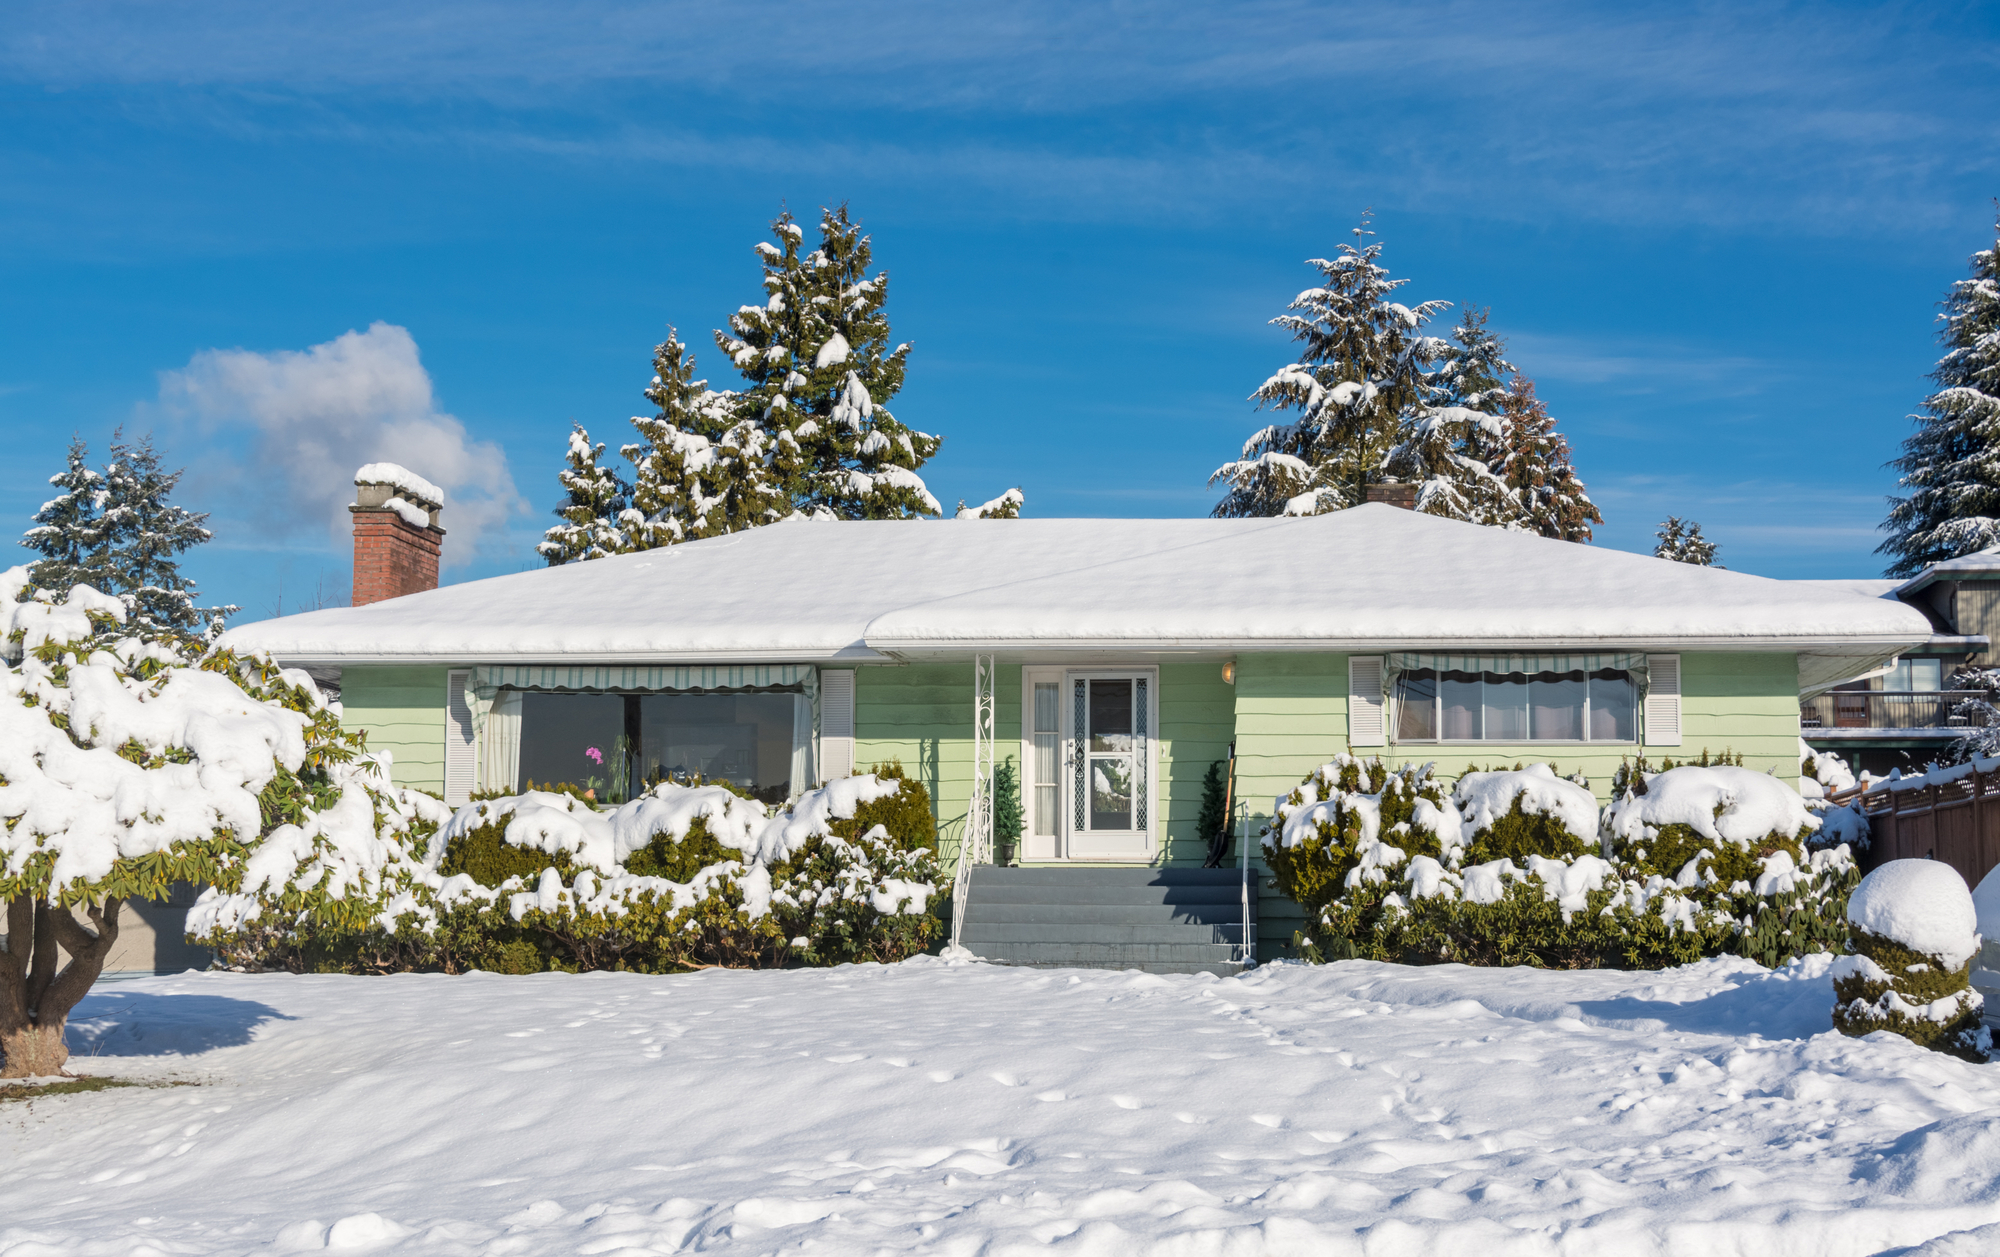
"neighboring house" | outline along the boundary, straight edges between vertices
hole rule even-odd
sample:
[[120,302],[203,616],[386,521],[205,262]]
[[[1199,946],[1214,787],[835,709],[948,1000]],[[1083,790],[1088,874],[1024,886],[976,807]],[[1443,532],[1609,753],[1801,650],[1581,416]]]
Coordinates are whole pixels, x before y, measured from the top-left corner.
[[1996,667],[1991,641],[2000,628],[2000,547],[1937,564],[1906,581],[1821,582],[1904,602],[1925,614],[1934,632],[1930,640],[1907,651],[1875,675],[1853,679],[1817,695],[1801,691],[1801,733],[1810,746],[1840,754],[1854,769],[1885,777],[1891,770],[1920,771],[1979,719],[1960,710],[1967,700],[1983,696],[1977,691],[1950,689],[1951,676],[1963,666]]
[[[1236,744],[1238,820],[1253,836],[1278,798],[1339,752],[1437,764],[1444,774],[1535,759],[1586,774],[1601,797],[1622,761],[1734,750],[1750,765],[1796,780],[1800,697],[1877,668],[1935,636],[1919,609],[1839,583],[1781,581],[1476,526],[1373,504],[1316,518],[788,523],[658,550],[478,581],[240,627],[226,640],[338,678],[347,723],[394,756],[394,778],[462,803],[475,789],[517,790],[529,781],[591,784],[609,801],[683,770],[728,777],[774,803],[827,779],[895,760],[932,791],[946,862],[956,860],[972,792],[976,722],[989,701],[990,736],[1018,768],[1027,823],[1020,859],[1038,872],[984,874],[973,886],[968,942],[995,958],[1216,968],[1238,955],[1235,873],[1197,874],[1209,836],[1195,832],[1203,774]],[[435,554],[436,506],[381,529],[383,507],[357,507],[357,572],[423,567],[361,549],[407,542]],[[1263,956],[1281,955],[1299,921],[1295,907],[1265,893],[1256,925]]]

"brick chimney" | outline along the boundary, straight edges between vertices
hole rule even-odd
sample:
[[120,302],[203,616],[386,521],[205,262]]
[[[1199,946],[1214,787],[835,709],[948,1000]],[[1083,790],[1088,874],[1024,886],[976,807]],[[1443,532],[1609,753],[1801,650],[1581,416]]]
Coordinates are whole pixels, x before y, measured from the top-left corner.
[[1409,483],[1386,482],[1366,484],[1364,491],[1366,503],[1381,503],[1409,510],[1415,510],[1419,486]]
[[354,552],[352,606],[360,606],[438,587],[440,550],[445,531],[439,524],[443,500],[442,490],[397,464],[375,463],[360,468],[355,475],[356,501],[349,507],[353,517]]

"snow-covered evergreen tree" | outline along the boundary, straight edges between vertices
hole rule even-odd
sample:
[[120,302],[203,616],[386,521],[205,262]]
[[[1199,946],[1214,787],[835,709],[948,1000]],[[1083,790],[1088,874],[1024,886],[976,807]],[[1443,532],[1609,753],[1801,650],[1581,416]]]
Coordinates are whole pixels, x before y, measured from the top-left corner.
[[1536,397],[1534,382],[1516,373],[1500,403],[1505,426],[1504,448],[1495,470],[1512,493],[1524,527],[1547,537],[1580,542],[1592,539],[1592,525],[1604,522],[1571,462],[1570,444],[1558,431],[1544,403]]
[[1877,550],[1893,557],[1887,575],[1909,577],[1929,565],[2000,544],[2000,238],[1994,246],[1971,256],[1972,276],[1956,282],[1942,306],[1940,337],[1947,350],[1930,375],[1937,388],[1923,403],[1925,413],[1911,417],[1918,427],[1904,442],[1902,455],[1892,463],[1908,496],[1890,498],[1891,508],[1883,528],[1891,535]]
[[1692,521],[1684,521],[1678,516],[1669,516],[1656,532],[1657,544],[1653,556],[1680,562],[1705,566],[1723,566],[1715,562],[1717,551],[1716,544],[1702,536],[1700,523]]
[[1405,422],[1422,416],[1433,400],[1428,368],[1446,354],[1447,342],[1419,331],[1450,303],[1429,300],[1410,307],[1389,298],[1408,280],[1393,279],[1379,261],[1382,245],[1372,241],[1366,216],[1353,232],[1358,245],[1342,245],[1336,258],[1310,260],[1325,282],[1300,294],[1273,323],[1290,330],[1303,347],[1296,362],[1283,367],[1252,395],[1260,406],[1299,413],[1294,421],[1266,426],[1246,440],[1239,458],[1216,469],[1209,482],[1228,486],[1212,514],[1221,517],[1317,514],[1359,504],[1366,484],[1384,479],[1383,461],[1404,437]]
[[1507,449],[1502,407],[1506,391],[1501,378],[1514,369],[1502,356],[1504,345],[1487,326],[1487,311],[1467,309],[1422,391],[1428,401],[1404,414],[1397,443],[1384,459],[1383,470],[1398,480],[1418,484],[1417,511],[1491,526],[1520,527],[1522,516],[1515,492],[1496,474],[1496,465]]
[[655,376],[645,395],[657,409],[656,415],[633,417],[632,424],[642,439],[622,450],[636,469],[632,517],[626,528],[634,549],[644,549],[738,531],[784,518],[791,506],[779,488],[770,462],[776,445],[737,394],[710,390],[705,380],[694,379],[695,358],[670,327],[669,338],[654,349]]
[[196,583],[179,573],[178,556],[213,536],[204,524],[208,514],[191,512],[169,501],[184,472],[164,470],[149,434],[133,444],[115,436],[103,477],[102,550],[98,589],[119,597],[128,607],[127,630],[148,636],[161,633],[216,635],[237,606],[202,608],[195,606]]
[[960,519],[1018,519],[1025,503],[1024,493],[1016,486],[1001,495],[980,505],[969,507],[961,500],[954,516]]
[[44,556],[29,567],[35,588],[64,591],[78,584],[104,584],[105,534],[103,511],[105,492],[104,476],[90,467],[88,445],[79,437],[73,437],[68,452],[66,469],[48,480],[60,493],[40,507],[20,544]]
[[909,345],[889,345],[886,272],[870,276],[871,243],[843,207],[821,213],[819,248],[801,255],[804,232],[787,212],[772,224],[775,244],[760,243],[766,299],[762,305],[742,307],[715,339],[746,380],[741,412],[756,417],[771,444],[768,467],[795,514],[844,519],[890,519],[942,512],[917,471],[938,449],[942,439],[903,426],[886,408],[903,384]]
[[548,529],[537,549],[550,566],[606,557],[631,549],[625,530],[630,488],[615,470],[601,464],[605,443],[592,443],[582,424],[573,424],[567,452],[567,466],[558,475],[566,497],[552,512],[563,522]]

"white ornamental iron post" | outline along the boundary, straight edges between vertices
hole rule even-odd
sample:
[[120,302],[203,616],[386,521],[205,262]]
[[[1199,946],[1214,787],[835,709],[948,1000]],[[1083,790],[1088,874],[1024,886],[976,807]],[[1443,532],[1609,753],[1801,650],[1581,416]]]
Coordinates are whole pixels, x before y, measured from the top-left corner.
[[969,896],[972,868],[977,864],[990,863],[992,857],[993,783],[995,769],[994,702],[995,664],[993,655],[974,655],[973,781],[954,880],[952,933],[951,940],[954,947],[962,946],[964,916]]

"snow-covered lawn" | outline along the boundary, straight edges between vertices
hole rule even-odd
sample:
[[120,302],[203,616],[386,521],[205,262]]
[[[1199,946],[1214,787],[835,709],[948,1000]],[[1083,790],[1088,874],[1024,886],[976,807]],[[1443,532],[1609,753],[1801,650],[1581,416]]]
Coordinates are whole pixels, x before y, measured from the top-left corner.
[[[823,971],[372,978],[205,974],[107,984],[79,1008],[77,1071],[200,1082],[194,1087],[110,1090],[0,1106],[0,1254],[268,1252],[331,1246],[428,1253],[971,1252],[1205,1253],[1851,1255],[1890,1252],[2000,1219],[2000,1066],[1973,1066],[1884,1035],[1857,1041],[1831,1033],[1825,956],[1774,973],[1729,960],[1654,975],[1280,964],[1234,980],[918,962]],[[1923,1255],[2000,1252],[1998,1226],[1921,1247]]]

